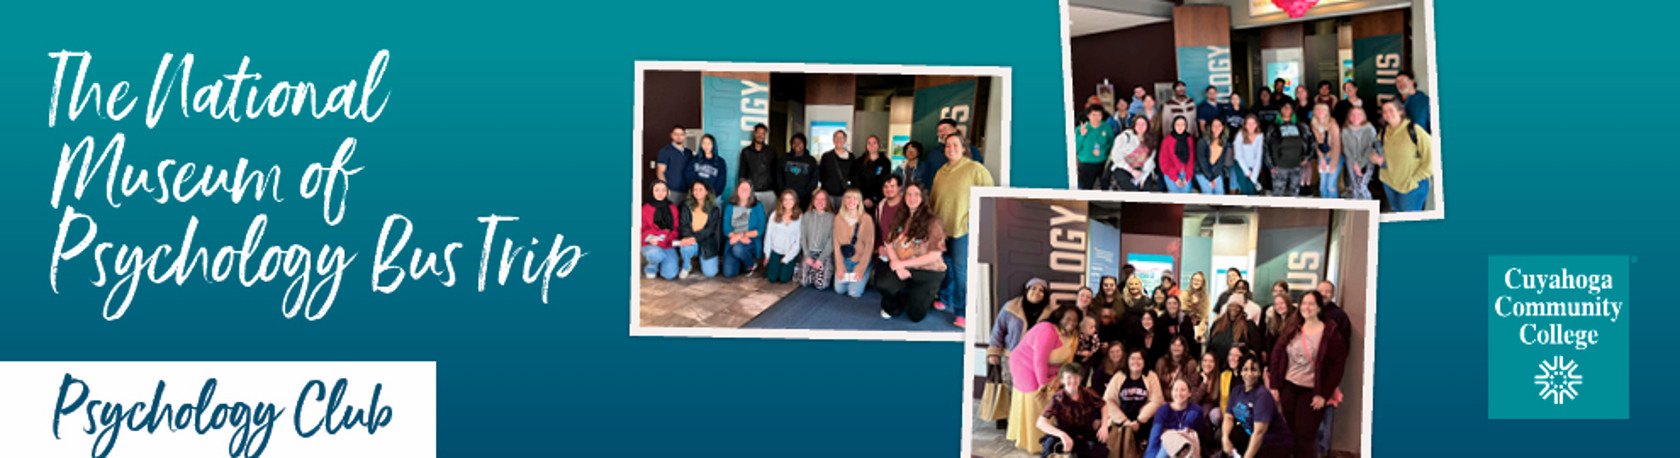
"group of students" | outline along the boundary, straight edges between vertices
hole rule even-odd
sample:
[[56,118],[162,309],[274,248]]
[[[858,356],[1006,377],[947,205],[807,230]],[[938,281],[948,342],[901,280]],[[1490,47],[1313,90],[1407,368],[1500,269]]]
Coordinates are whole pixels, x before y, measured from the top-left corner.
[[680,126],[672,128],[671,143],[660,149],[651,201],[642,206],[641,247],[646,278],[687,279],[697,260],[703,275],[733,277],[763,269],[769,282],[788,283],[797,279],[801,285],[859,297],[870,284],[882,293],[881,315],[888,319],[902,315],[920,323],[932,309],[953,311],[957,327],[965,326],[967,235],[970,187],[993,185],[992,177],[953,120],[946,119],[936,126],[944,153],[923,158],[921,143],[913,141],[904,146],[905,163],[894,168],[876,136],[867,137],[863,156],[846,150],[846,132],[834,133],[834,148],[817,160],[806,150],[806,136],[795,132],[790,141],[793,151],[780,155],[766,144],[768,129],[761,124],[754,127],[752,144],[741,150],[739,178],[727,199],[715,196],[727,169],[711,135],[702,136],[699,153],[683,147],[687,132]]
[[1341,191],[1344,181],[1351,199],[1373,199],[1371,177],[1378,176],[1391,212],[1422,211],[1427,203],[1433,169],[1429,97],[1417,91],[1412,73],[1402,72],[1395,80],[1400,95],[1373,107],[1360,100],[1355,82],[1344,82],[1341,98],[1332,93],[1332,82],[1320,81],[1316,96],[1309,96],[1304,85],[1296,87],[1294,97],[1285,94],[1286,80],[1277,79],[1273,88],[1261,88],[1255,108],[1244,105],[1242,96],[1232,93],[1226,103],[1218,102],[1218,89],[1209,85],[1200,104],[1188,95],[1184,81],[1174,83],[1174,98],[1159,106],[1143,86],[1134,87],[1132,101],[1116,100],[1112,115],[1094,95],[1079,118],[1075,146],[1079,189],[1290,196],[1311,195],[1326,198],[1345,197]]
[[1296,300],[1282,280],[1272,287],[1269,306],[1261,307],[1237,268],[1227,270],[1227,290],[1210,302],[1205,276],[1198,271],[1182,289],[1164,275],[1161,286],[1148,293],[1129,267],[1123,269],[1125,281],[1105,275],[1097,292],[1082,287],[1074,305],[1052,306],[1046,281],[1036,278],[1027,282],[1021,296],[1008,302],[995,319],[988,349],[988,364],[1008,368],[996,371],[1012,389],[1006,436],[1016,447],[1036,455],[1068,454],[1080,458],[1129,457],[1316,457],[1328,454],[1334,410],[1341,400],[1340,386],[1354,331],[1346,313],[1333,302],[1334,285],[1325,281]]

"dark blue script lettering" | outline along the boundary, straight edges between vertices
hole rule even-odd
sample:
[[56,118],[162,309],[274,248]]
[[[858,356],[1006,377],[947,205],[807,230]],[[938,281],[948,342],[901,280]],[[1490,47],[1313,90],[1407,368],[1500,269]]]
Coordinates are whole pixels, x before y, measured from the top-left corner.
[[54,438],[62,438],[59,434],[61,419],[75,415],[78,410],[85,410],[86,425],[81,432],[95,436],[90,456],[104,458],[114,449],[120,432],[124,429],[153,435],[161,426],[167,426],[171,432],[187,430],[200,435],[225,428],[233,428],[228,450],[229,456],[255,458],[263,453],[273,432],[273,426],[284,410],[267,403],[248,404],[243,402],[211,405],[218,381],[214,377],[206,380],[195,403],[167,405],[163,402],[166,383],[159,380],[151,403],[137,402],[128,405],[118,402],[91,400],[91,389],[86,382],[66,373],[60,388],[53,421]]

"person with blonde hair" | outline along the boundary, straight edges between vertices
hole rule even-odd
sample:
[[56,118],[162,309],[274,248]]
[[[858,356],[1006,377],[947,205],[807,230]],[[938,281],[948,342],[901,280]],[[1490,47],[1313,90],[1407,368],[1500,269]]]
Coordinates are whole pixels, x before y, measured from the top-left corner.
[[875,230],[873,220],[863,211],[864,199],[862,192],[856,187],[845,190],[840,210],[831,224],[831,233],[832,253],[838,253],[834,258],[834,270],[836,277],[835,292],[855,297],[860,297],[869,277],[875,245]]

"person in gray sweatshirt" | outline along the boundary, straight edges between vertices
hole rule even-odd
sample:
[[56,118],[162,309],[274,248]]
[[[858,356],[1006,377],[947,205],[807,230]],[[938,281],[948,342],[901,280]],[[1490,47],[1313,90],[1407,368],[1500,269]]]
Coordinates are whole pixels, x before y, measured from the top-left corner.
[[833,250],[832,245],[834,213],[828,194],[819,187],[812,194],[810,207],[801,217],[801,249],[804,255],[799,267],[798,277],[801,285],[812,287],[820,290],[829,288],[833,275]]
[[1377,172],[1369,157],[1374,154],[1381,154],[1381,150],[1378,146],[1378,134],[1374,127],[1368,122],[1363,109],[1348,110],[1346,126],[1342,130],[1341,140],[1343,149],[1342,157],[1348,169],[1348,178],[1351,189],[1351,198],[1368,200],[1373,198],[1369,186],[1372,176]]

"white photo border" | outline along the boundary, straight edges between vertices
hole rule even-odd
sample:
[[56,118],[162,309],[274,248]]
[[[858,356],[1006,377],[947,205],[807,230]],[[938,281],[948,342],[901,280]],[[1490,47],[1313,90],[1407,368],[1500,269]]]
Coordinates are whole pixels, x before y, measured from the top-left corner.
[[[1394,222],[1445,220],[1444,179],[1443,175],[1440,107],[1439,78],[1433,0],[1415,0],[1423,3],[1427,49],[1430,105],[1432,151],[1434,155],[1430,194],[1434,204],[1434,209],[1414,212],[1396,212],[1380,214],[1380,222]],[[1074,112],[1071,52],[1071,17],[1069,13],[1069,0],[1060,0],[1063,28],[1061,32],[1064,44],[1062,52],[1064,83],[1064,109],[1067,119],[1064,123],[1066,132],[1068,180],[1068,189],[1078,189],[1078,174],[1076,154],[1073,150],[1077,140],[1074,129]],[[1306,197],[1292,197],[1299,199],[1332,200],[1347,200],[1343,199],[1322,199]]]
[[[1170,204],[1200,204],[1247,207],[1300,208],[1333,210],[1366,211],[1370,228],[1366,257],[1368,261],[1365,296],[1367,307],[1365,315],[1363,384],[1361,388],[1363,399],[1360,439],[1360,456],[1371,456],[1371,439],[1375,376],[1375,353],[1377,313],[1377,281],[1379,236],[1379,203],[1374,200],[1314,199],[1283,197],[1237,196],[1081,190],[1020,189],[987,187],[972,189],[970,208],[980,208],[982,198],[1009,198]],[[970,354],[976,343],[976,336],[986,334],[970,329],[964,331],[962,386],[962,423],[960,458],[972,458],[974,415],[974,386],[975,360]],[[979,249],[970,249],[968,263],[971,273],[979,264]],[[969,234],[979,234],[982,218],[977,215],[969,220]],[[980,292],[977,282],[969,281],[968,297],[977,297]]]
[[640,247],[639,232],[643,174],[642,147],[645,73],[649,71],[688,71],[860,74],[968,76],[999,78],[993,90],[1001,91],[1001,119],[1002,131],[997,133],[1000,147],[1000,185],[1007,186],[1010,180],[1010,143],[1012,127],[1012,68],[1000,66],[952,66],[873,64],[713,62],[708,61],[635,61],[634,94],[631,162],[633,173],[631,182],[633,201],[630,211],[629,239],[631,248],[628,277],[630,281],[629,336],[636,337],[751,338],[764,339],[896,341],[931,342],[962,342],[962,331],[887,331],[851,330],[749,329],[702,327],[643,327],[640,323]]

